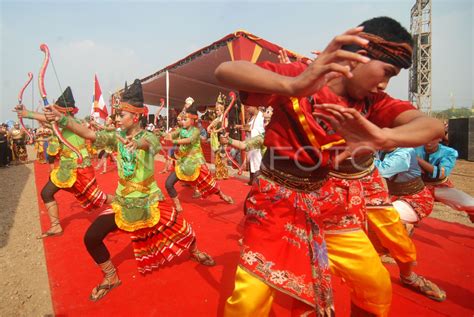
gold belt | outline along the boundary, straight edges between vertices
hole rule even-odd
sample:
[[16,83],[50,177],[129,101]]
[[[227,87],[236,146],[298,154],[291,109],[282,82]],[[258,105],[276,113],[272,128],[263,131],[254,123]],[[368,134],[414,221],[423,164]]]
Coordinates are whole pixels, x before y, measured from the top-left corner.
[[359,179],[364,177],[372,173],[375,167],[374,162],[374,156],[371,154],[367,155],[361,156],[360,157],[350,158],[344,160],[338,164],[338,166],[330,170],[329,174],[330,176],[342,179]]
[[406,182],[393,182],[387,179],[387,183],[389,194],[397,196],[401,196],[412,195],[417,193],[421,191],[425,186],[421,177],[418,177],[414,179]]
[[433,179],[429,178],[425,177],[427,178],[422,178],[425,185],[429,185],[433,186],[438,185],[445,183],[448,179],[448,177],[446,177],[442,179]]
[[354,169],[352,173],[348,171],[344,172],[337,170],[330,170],[329,175],[340,179],[359,179],[364,177],[372,173],[375,167],[374,163],[372,161],[372,164],[368,167],[362,170],[357,170],[354,165]]
[[135,182],[128,180],[120,178],[119,183],[124,186],[124,187],[121,192],[121,196],[125,196],[135,191],[138,191],[142,193],[147,194],[149,193],[149,187],[154,181],[154,175],[151,175],[151,176],[144,180],[140,182]]
[[262,164],[260,168],[260,172],[263,177],[292,190],[304,192],[310,192],[315,191],[322,187],[322,186],[326,180],[326,176],[320,179],[314,179],[297,177],[293,175],[285,173],[281,171],[273,169],[273,171],[263,164]]

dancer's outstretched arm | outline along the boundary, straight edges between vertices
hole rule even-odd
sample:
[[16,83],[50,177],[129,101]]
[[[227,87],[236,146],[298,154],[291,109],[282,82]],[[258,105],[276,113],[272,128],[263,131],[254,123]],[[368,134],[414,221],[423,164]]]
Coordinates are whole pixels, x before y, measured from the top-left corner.
[[250,62],[244,61],[225,62],[219,65],[214,74],[220,82],[235,89],[251,92],[269,94],[275,94],[285,96],[308,96],[320,90],[329,81],[337,77],[344,76],[350,78],[353,76],[350,68],[345,62],[355,61],[362,63],[368,63],[370,59],[360,54],[343,50],[341,46],[354,44],[364,48],[369,42],[358,35],[363,31],[363,27],[357,27],[349,30],[343,34],[335,37],[321,53],[302,73],[295,77],[291,77],[264,69]]
[[24,106],[23,104],[18,104],[20,105],[15,106],[14,110],[11,111],[16,112],[19,118],[24,117],[22,118],[33,119],[42,122],[48,122],[44,114],[38,112],[32,111],[27,110]]
[[188,144],[192,143],[196,141],[196,139],[200,138],[200,134],[199,130],[196,129],[190,137],[181,139],[177,139],[177,136],[180,134],[167,134],[169,135],[165,136],[165,140],[172,141],[173,145],[181,145]]
[[65,128],[71,131],[84,139],[88,139],[92,141],[96,141],[96,133],[92,130],[77,122],[71,119],[71,117],[65,116],[51,106],[44,107],[45,112],[44,115],[47,121],[53,122],[56,121],[60,127]]

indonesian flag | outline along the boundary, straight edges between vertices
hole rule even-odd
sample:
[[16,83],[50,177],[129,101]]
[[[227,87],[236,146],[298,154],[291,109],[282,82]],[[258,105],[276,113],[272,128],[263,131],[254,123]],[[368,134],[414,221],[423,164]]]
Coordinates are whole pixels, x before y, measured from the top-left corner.
[[104,120],[107,118],[108,114],[107,106],[106,106],[101,90],[97,77],[97,75],[95,75],[95,86],[94,91],[93,106],[91,112],[91,116],[92,116],[97,119],[101,119]]

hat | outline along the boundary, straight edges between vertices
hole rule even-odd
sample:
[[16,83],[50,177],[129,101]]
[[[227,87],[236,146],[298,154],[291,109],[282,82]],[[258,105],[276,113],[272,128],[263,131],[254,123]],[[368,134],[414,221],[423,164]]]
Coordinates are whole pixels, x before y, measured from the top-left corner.
[[139,79],[135,79],[131,86],[127,88],[127,83],[125,83],[124,92],[123,90],[121,101],[129,104],[136,107],[143,107],[144,100],[141,82]]
[[192,105],[194,103],[194,99],[192,97],[188,97],[187,99],[186,97],[185,103],[188,105]]
[[68,86],[64,91],[61,96],[60,95],[57,101],[56,99],[56,106],[66,109],[67,108],[75,108],[76,106],[76,102],[72,93],[71,87]]
[[72,92],[71,88],[68,86],[64,91],[61,96],[55,101],[56,109],[62,112],[70,112],[75,113],[79,110],[75,107],[75,101]]
[[198,119],[197,108],[197,104],[193,104],[187,109],[185,115],[190,118],[194,119]]
[[125,85],[118,108],[122,110],[134,113],[141,113],[145,114],[147,112],[147,108],[144,105],[144,100],[142,87],[140,79],[135,79],[131,86],[127,88],[127,82]]

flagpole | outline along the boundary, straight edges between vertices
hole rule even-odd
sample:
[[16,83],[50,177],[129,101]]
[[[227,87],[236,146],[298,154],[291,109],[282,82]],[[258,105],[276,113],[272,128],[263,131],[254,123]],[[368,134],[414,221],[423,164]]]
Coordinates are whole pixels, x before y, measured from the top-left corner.
[[90,113],[91,120],[95,119],[94,118],[94,114],[95,108],[94,110],[95,94],[95,87],[96,75],[95,73],[93,84],[93,92],[92,107]]
[[[32,87],[31,85],[32,89],[32,98],[31,111],[34,111],[34,81],[32,81]],[[31,129],[32,129],[33,131],[34,127],[35,120],[30,120],[32,125]]]
[[166,74],[166,96],[167,114],[167,129],[165,130],[169,131],[169,73],[167,69]]

